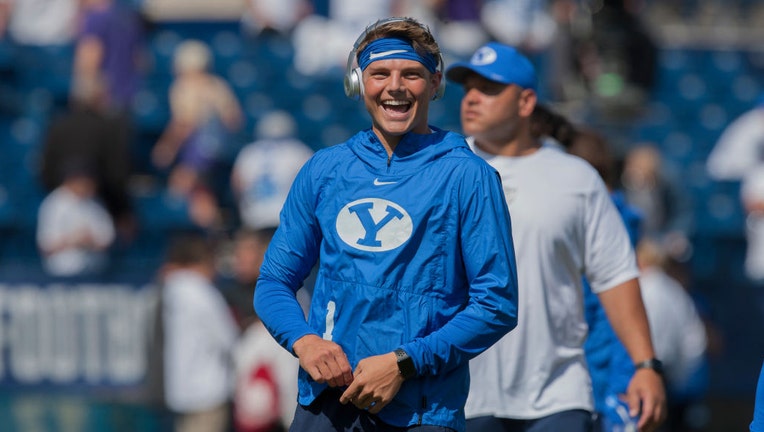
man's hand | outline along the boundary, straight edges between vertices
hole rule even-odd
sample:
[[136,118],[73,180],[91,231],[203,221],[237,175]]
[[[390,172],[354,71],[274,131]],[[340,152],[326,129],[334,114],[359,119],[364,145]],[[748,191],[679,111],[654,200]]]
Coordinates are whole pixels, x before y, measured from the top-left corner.
[[348,385],[353,381],[353,376],[351,368],[346,355],[341,347],[337,344],[333,342],[325,340],[316,335],[310,335],[304,336],[296,341],[293,346],[294,351],[298,358],[301,366],[317,383],[327,383],[332,387],[340,387]]
[[371,414],[376,414],[389,403],[398,392],[405,379],[399,373],[396,354],[391,353],[365,358],[359,362],[354,373],[354,378],[352,383],[340,397],[340,403],[345,404],[350,402],[360,409],[367,409]]
[[630,416],[634,417],[639,416],[638,428],[640,432],[650,432],[655,430],[665,419],[667,411],[665,391],[662,378],[657,372],[651,369],[639,369],[634,374],[627,389],[626,402],[628,403],[630,411]]

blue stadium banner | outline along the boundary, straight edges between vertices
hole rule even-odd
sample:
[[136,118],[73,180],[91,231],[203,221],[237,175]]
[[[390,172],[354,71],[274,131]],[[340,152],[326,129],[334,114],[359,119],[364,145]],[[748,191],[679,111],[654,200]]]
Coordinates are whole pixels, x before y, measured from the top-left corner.
[[100,393],[113,391],[117,393],[141,386],[146,380],[150,365],[150,348],[155,332],[156,309],[158,302],[157,290],[150,284],[112,283],[88,283],[44,282],[40,283],[0,283],[0,386],[5,390],[35,388],[86,391],[92,389]]

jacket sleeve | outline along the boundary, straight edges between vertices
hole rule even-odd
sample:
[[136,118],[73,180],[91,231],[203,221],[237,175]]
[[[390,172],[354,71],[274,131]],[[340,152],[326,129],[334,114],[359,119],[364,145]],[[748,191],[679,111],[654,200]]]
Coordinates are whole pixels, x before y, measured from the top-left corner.
[[510,218],[498,173],[486,167],[481,178],[464,180],[458,192],[461,211],[457,226],[465,274],[469,285],[469,297],[465,307],[444,326],[424,338],[409,343],[403,346],[414,360],[420,374],[433,375],[458,367],[487,349],[517,325],[518,301],[518,286],[516,265]]
[[295,341],[308,334],[316,334],[308,325],[303,311],[295,295],[316,262],[322,237],[313,209],[316,200],[310,173],[313,164],[309,161],[296,177],[283,208],[280,218],[280,224],[266,252],[255,291],[254,300],[255,311],[277,342],[291,352]]

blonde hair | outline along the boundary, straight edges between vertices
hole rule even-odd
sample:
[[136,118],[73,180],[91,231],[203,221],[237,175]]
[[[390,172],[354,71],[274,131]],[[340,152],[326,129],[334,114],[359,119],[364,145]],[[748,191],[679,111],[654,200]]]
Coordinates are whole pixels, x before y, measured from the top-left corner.
[[429,29],[423,24],[413,18],[407,17],[401,18],[391,18],[374,24],[367,29],[364,37],[358,45],[356,52],[356,56],[363,51],[366,46],[371,42],[375,40],[387,37],[399,37],[411,41],[412,48],[420,55],[430,54],[438,58],[441,54],[440,49],[435,39]]
[[173,66],[176,73],[197,72],[205,71],[209,68],[212,58],[212,53],[209,47],[203,42],[196,40],[187,40],[178,45],[174,55]]

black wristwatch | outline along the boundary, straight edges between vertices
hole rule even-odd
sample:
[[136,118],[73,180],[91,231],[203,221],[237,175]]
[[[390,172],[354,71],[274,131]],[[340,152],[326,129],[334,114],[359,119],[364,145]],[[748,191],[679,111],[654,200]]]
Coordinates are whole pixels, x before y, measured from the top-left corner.
[[413,377],[417,375],[417,374],[413,360],[410,357],[403,349],[398,348],[394,351],[396,355],[399,372],[404,379],[408,379]]
[[659,360],[655,358],[652,358],[635,364],[635,370],[643,369],[644,368],[651,369],[658,373],[659,375],[663,376],[664,372],[663,363]]

